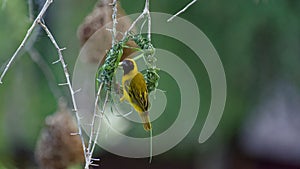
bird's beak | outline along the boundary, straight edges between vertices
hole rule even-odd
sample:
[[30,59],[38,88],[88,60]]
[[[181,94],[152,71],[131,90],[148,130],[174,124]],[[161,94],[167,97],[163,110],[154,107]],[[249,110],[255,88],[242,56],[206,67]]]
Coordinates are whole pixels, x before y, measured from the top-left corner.
[[124,60],[119,64],[124,67],[125,66],[127,65],[126,61],[125,63]]

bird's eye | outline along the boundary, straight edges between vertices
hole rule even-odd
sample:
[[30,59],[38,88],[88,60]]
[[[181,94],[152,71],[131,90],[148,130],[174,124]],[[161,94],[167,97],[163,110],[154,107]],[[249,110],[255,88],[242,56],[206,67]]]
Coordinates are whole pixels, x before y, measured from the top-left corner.
[[133,65],[132,61],[129,61],[129,65],[132,66]]

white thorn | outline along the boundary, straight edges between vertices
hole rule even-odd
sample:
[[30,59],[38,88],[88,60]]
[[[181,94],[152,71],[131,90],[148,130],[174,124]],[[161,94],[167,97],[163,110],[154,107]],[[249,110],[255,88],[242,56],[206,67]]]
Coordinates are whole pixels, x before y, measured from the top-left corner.
[[67,83],[62,83],[58,84],[60,86],[64,86],[69,84]]
[[52,64],[56,64],[60,62],[61,60],[59,58],[59,60],[52,62]]
[[65,47],[61,48],[58,50],[62,51],[68,49]]
[[91,160],[96,161],[100,161],[100,159],[98,158],[91,158]]

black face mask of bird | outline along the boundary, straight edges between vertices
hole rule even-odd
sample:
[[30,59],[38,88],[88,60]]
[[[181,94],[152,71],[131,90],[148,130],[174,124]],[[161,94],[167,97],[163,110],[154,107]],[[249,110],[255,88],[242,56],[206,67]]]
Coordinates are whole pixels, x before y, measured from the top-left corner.
[[122,65],[124,71],[124,75],[128,74],[128,73],[134,69],[134,63],[130,60],[123,60]]

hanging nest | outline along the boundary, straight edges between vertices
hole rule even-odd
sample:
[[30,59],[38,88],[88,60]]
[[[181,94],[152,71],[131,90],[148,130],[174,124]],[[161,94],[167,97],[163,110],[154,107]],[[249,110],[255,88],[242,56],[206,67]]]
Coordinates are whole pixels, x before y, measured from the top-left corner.
[[[112,3],[112,0],[102,1],[104,0],[99,0],[95,6],[92,12],[85,18],[83,22],[79,27],[77,32],[80,42],[82,48],[88,40],[91,41],[86,47],[88,47],[89,53],[94,53],[86,56],[89,62],[98,64],[99,62],[103,63],[105,58],[102,60],[100,60],[112,46],[111,42],[112,42],[111,32],[105,29],[112,29],[112,12],[113,14],[112,7],[108,4]],[[118,23],[116,27],[117,31],[119,32],[116,37],[117,41],[120,41],[122,37],[122,33],[123,33],[132,25],[130,18],[126,16],[126,14],[118,1],[117,8],[117,17]],[[132,49],[125,48],[122,55],[121,60],[127,57],[135,51]],[[132,41],[128,41],[125,46],[136,47],[138,46]]]
[[76,124],[74,121],[70,111],[67,109],[66,104],[60,101],[59,108],[57,112],[52,115],[48,116],[45,121],[45,126],[40,135],[37,145],[35,153],[36,160],[40,168],[47,169],[64,169],[71,165],[84,162],[84,157],[83,153],[82,144],[79,136],[72,136],[71,133],[77,133],[78,131]]

